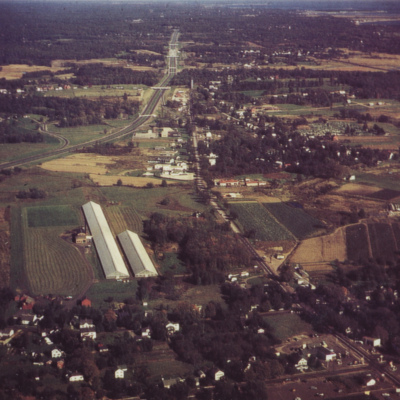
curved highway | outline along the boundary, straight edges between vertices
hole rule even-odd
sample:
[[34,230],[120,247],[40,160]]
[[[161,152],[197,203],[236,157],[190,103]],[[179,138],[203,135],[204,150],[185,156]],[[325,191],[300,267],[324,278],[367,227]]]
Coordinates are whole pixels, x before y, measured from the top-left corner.
[[[46,152],[36,155],[0,164],[0,169],[8,168],[26,164],[46,158],[65,154],[96,143],[102,143],[109,142],[124,136],[130,134],[144,124],[151,118],[153,117],[153,113],[162,98],[163,94],[167,89],[156,89],[140,115],[129,125],[112,134],[108,134],[107,136],[100,139],[93,140],[73,146],[63,146],[56,150]],[[172,35],[169,45],[168,65],[168,69],[167,73],[159,83],[154,87],[167,87],[171,81],[177,70],[177,49],[179,32],[175,30]]]

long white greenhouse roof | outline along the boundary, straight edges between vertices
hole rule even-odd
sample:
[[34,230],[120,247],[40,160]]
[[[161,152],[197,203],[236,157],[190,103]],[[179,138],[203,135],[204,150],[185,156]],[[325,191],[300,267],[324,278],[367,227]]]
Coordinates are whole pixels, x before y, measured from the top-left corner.
[[107,279],[115,279],[129,277],[129,273],[115,240],[112,234],[107,221],[100,205],[91,201],[82,206],[85,216],[88,225],[95,244],[98,255],[105,275]]
[[118,235],[119,240],[130,265],[136,277],[142,277],[157,276],[158,274],[152,262],[139,237],[136,233],[126,230]]

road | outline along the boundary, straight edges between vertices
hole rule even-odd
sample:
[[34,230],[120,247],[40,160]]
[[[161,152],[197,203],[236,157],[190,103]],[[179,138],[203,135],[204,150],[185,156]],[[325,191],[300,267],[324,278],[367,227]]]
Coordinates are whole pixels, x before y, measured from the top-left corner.
[[[208,191],[206,182],[204,180],[201,175],[200,161],[200,157],[198,151],[198,140],[196,131],[194,131],[192,137],[192,143],[194,151],[194,157],[195,161],[193,162],[195,174],[195,184],[199,192],[208,192],[210,199],[210,204],[213,208],[221,217],[223,219],[230,224],[232,231],[237,234],[239,238],[253,257],[255,261],[254,264],[261,268],[265,273],[271,277],[276,276],[274,272],[259,255],[249,240],[241,235],[240,230],[223,209],[218,205],[218,201],[217,197]],[[282,289],[286,291],[285,287],[281,285]]]
[[[38,155],[31,156],[8,162],[0,163],[0,169],[4,169],[27,164],[47,158],[64,155],[70,152],[74,152],[84,147],[90,146],[94,144],[109,142],[123,137],[132,133],[151,119],[153,116],[154,111],[162,98],[166,89],[154,89],[154,92],[139,116],[129,125],[111,134],[109,134],[99,139],[92,140],[78,145],[69,146],[65,138],[59,135],[56,136],[61,142],[62,146],[58,149],[42,153]],[[164,88],[168,86],[177,71],[177,63],[178,53],[177,49],[178,43],[179,31],[174,30],[169,44],[168,65],[167,73],[155,87],[160,87]]]

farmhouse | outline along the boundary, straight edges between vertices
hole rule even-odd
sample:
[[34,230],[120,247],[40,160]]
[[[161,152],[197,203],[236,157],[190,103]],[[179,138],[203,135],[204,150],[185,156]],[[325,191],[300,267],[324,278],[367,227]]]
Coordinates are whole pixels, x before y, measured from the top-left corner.
[[158,274],[152,262],[139,237],[136,233],[126,230],[118,235],[119,240],[130,265],[134,273],[135,277],[144,277],[157,276]]
[[100,205],[93,202],[89,202],[82,206],[86,221],[89,227],[106,279],[115,279],[128,278],[129,274],[106,219]]

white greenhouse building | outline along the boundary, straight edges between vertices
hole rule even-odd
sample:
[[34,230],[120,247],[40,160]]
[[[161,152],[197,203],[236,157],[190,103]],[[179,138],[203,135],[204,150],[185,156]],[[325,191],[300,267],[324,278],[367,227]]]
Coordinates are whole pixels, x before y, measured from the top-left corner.
[[157,271],[154,266],[138,235],[136,233],[126,230],[118,235],[118,238],[135,277],[149,277],[158,275]]
[[112,234],[107,221],[100,205],[91,201],[82,206],[86,221],[93,239],[97,251],[106,279],[118,279],[127,278],[130,276],[117,244]]

